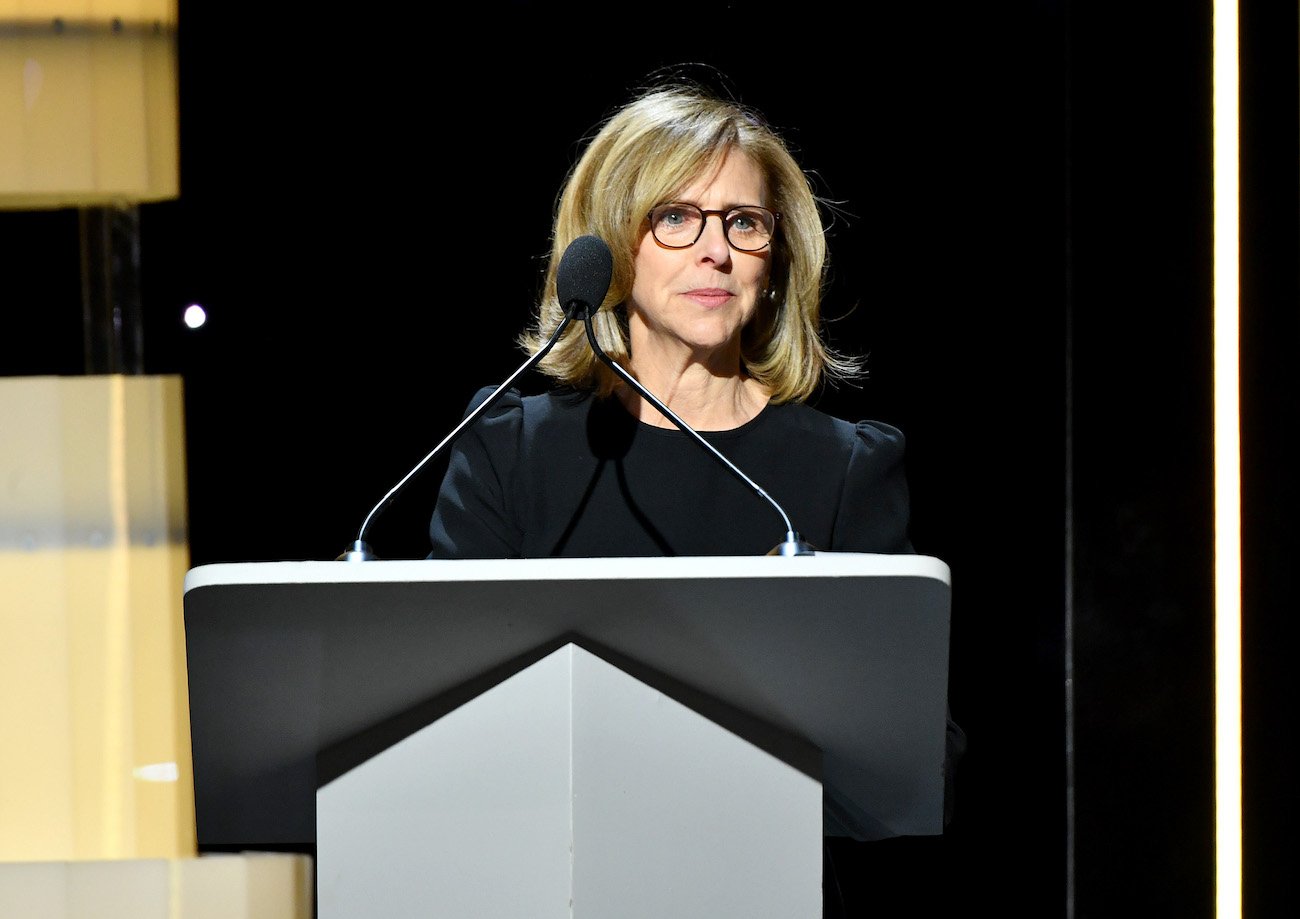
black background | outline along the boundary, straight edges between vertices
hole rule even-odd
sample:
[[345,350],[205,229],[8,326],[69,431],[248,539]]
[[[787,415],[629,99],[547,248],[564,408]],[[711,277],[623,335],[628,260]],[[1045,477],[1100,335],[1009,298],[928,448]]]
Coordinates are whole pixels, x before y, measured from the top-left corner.
[[[1015,916],[1212,916],[1214,891],[1212,561],[1210,23],[1209,2],[1136,4],[1025,0],[985,6],[947,1],[842,11],[840,6],[707,3],[614,10],[572,4],[498,3],[451,17],[428,12],[355,19],[264,9],[238,20],[212,5],[181,2],[181,198],[140,207],[146,372],[182,375],[186,392],[191,562],[333,558],[350,542],[369,509],[454,425],[477,387],[500,381],[525,358],[513,345],[541,283],[553,198],[585,135],[654,68],[689,61],[768,114],[834,208],[828,333],[838,346],[868,354],[869,379],[817,398],[834,415],[883,419],[907,432],[915,546],[948,562],[954,575],[951,708],[971,740],[958,777],[956,819],[945,836],[833,847],[845,914],[941,915],[973,907]],[[1281,792],[1292,758],[1294,680],[1278,651],[1294,637],[1286,598],[1275,590],[1295,545],[1286,514],[1296,494],[1275,428],[1294,421],[1294,374],[1282,349],[1296,334],[1295,14],[1243,3],[1243,312],[1247,703],[1247,900],[1252,916],[1280,914],[1295,796]],[[76,213],[0,214],[7,284],[27,331],[0,341],[0,374],[82,373]],[[383,557],[419,557],[441,466],[433,465],[369,533]],[[190,332],[179,317],[191,301],[208,309],[209,324]]]

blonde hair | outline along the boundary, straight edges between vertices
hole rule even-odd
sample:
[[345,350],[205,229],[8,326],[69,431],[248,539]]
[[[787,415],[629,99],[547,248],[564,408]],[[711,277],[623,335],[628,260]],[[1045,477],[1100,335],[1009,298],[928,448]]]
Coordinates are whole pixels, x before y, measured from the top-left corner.
[[[825,234],[814,189],[783,141],[757,112],[737,102],[724,100],[690,84],[676,83],[644,90],[605,121],[571,171],[558,198],[543,295],[532,324],[520,337],[519,344],[532,354],[549,339],[565,316],[556,296],[556,272],[563,253],[574,239],[590,233],[606,241],[613,255],[613,278],[602,309],[593,317],[593,329],[606,354],[626,365],[629,351],[625,304],[633,287],[635,254],[647,230],[646,215],[654,206],[674,198],[699,177],[717,169],[733,149],[749,157],[764,175],[770,199],[764,204],[781,215],[770,259],[769,290],[742,334],[742,368],[766,387],[773,402],[803,401],[828,378],[846,379],[860,374],[859,360],[833,352],[821,338],[820,302],[827,261]],[[619,380],[592,352],[580,323],[574,322],[538,367],[560,383],[608,395]]]

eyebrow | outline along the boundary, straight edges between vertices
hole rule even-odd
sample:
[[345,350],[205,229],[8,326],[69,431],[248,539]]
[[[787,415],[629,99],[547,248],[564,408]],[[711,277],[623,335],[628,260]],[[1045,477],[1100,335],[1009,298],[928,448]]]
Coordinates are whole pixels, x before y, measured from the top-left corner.
[[770,209],[769,205],[754,203],[732,203],[722,208],[713,209],[704,207],[698,202],[683,198],[672,198],[654,206],[652,209],[673,204],[688,204],[697,208],[702,211],[707,211],[710,213],[723,213],[737,208],[752,207],[761,207],[766,209]]

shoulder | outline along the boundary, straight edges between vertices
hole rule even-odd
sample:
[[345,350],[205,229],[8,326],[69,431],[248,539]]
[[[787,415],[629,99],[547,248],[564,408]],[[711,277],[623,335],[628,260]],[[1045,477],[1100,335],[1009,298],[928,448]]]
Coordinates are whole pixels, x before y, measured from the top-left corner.
[[826,431],[836,444],[835,468],[839,470],[838,501],[829,549],[877,553],[911,553],[912,549],[908,534],[910,515],[909,492],[904,464],[905,438],[899,427],[877,420],[846,421],[805,406],[799,414],[807,416],[807,423]]
[[782,434],[789,450],[797,450],[801,468],[815,473],[808,477],[820,491],[822,504],[830,517],[821,547],[831,550],[882,553],[911,552],[908,536],[909,505],[906,475],[903,462],[904,434],[895,426],[875,420],[847,421],[801,403],[791,403],[773,407],[773,427]]
[[905,437],[900,429],[885,422],[873,420],[848,421],[831,415],[802,403],[789,403],[773,407],[774,420],[784,429],[854,454],[889,459],[901,459],[905,448]]
[[514,387],[503,391],[485,409],[483,405],[492,399],[497,387],[488,386],[479,390],[470,401],[465,413],[465,419],[478,412],[465,431],[465,439],[493,458],[493,463],[503,470],[514,468],[522,458],[530,456],[540,462],[556,448],[562,451],[585,433],[590,395],[566,390],[554,390],[527,396]]
[[853,431],[855,449],[867,453],[876,454],[893,459],[901,460],[905,452],[906,440],[902,430],[885,422],[870,420],[863,420],[856,423]]
[[[485,410],[487,415],[495,418],[520,413],[522,409],[522,397],[517,389],[508,388],[499,395],[494,403]],[[484,405],[500,387],[488,385],[479,389],[470,400],[464,412],[464,417],[468,417],[475,412],[481,410]]]
[[[554,390],[534,395],[524,395],[516,388],[508,388],[497,397],[495,402],[484,411],[484,417],[502,424],[522,425],[526,420],[530,422],[545,421],[581,412],[590,397],[586,394],[567,390]],[[497,391],[498,386],[484,386],[478,390],[470,400],[464,413],[465,417],[480,409]]]
[[866,499],[875,502],[882,494],[898,494],[901,504],[906,504],[905,439],[903,432],[893,425],[877,420],[847,421],[802,404],[789,405],[790,424],[798,426],[799,430],[789,432],[791,436],[800,436],[801,449],[825,471],[838,470],[842,500],[854,502]]

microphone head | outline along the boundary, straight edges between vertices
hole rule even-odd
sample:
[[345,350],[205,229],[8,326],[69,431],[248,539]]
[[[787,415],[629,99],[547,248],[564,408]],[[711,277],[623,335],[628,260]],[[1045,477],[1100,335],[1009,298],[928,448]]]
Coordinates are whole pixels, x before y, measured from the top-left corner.
[[608,291],[612,278],[612,254],[607,244],[597,236],[585,235],[577,238],[566,248],[557,270],[557,293],[560,305],[570,317],[584,319],[598,311]]

